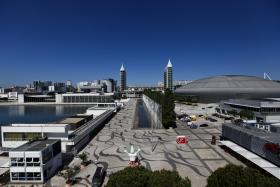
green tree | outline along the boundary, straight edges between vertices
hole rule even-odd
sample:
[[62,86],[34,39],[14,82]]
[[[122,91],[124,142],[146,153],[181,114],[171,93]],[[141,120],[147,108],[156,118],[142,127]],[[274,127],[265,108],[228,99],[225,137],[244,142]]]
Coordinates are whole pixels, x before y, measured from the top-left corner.
[[242,110],[242,112],[241,110],[239,114],[242,119],[248,119],[249,120],[254,119],[255,116],[253,112],[249,110]]
[[239,113],[235,110],[229,110],[231,111],[227,111],[227,113],[236,117],[238,114]]
[[153,172],[143,167],[138,167],[134,168],[128,167],[115,173],[111,175],[107,184],[106,187],[132,187],[130,186],[137,187],[191,187],[191,183],[189,179],[187,178],[183,179],[183,178],[179,176],[178,172],[174,171],[165,171],[167,170],[155,171]]
[[251,168],[240,166],[238,166],[230,164],[223,168],[219,168],[208,177],[207,182],[207,187],[280,187],[280,183],[276,178],[265,175],[259,172],[258,170]]
[[81,159],[83,164],[85,164],[87,162],[88,156],[84,151],[83,153],[82,153],[78,155],[80,159]]
[[151,99],[160,105],[162,109],[162,124],[164,128],[168,128],[173,126],[175,123],[176,119],[176,115],[174,111],[175,107],[175,97],[173,93],[169,90],[167,89],[164,94],[160,92],[156,91],[152,91],[148,89],[143,91],[143,93]]
[[148,183],[149,177],[151,173],[150,171],[143,167],[138,167],[134,168],[130,167],[128,167],[115,173],[111,175],[107,184],[106,183],[106,187],[131,187],[129,186],[138,187],[146,187]]
[[162,106],[162,123],[165,128],[168,128],[173,126],[175,122],[176,118],[176,115],[174,111],[175,106],[174,99],[174,95],[171,91],[167,89],[164,94]]
[[152,173],[149,179],[148,183],[148,187],[191,187],[191,181],[187,178],[183,179],[178,173],[179,172],[175,171],[162,170],[160,171],[156,171]]

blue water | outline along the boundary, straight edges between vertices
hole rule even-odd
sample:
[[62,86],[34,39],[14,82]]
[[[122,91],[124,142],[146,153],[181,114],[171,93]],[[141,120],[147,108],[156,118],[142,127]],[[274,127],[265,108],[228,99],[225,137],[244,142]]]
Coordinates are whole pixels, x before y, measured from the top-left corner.
[[88,104],[87,106],[83,105],[44,105],[38,106],[33,105],[35,106],[0,106],[0,125],[6,124],[17,123],[45,123],[57,121],[69,116],[79,113],[83,113],[87,111],[85,110],[91,107]]
[[151,128],[151,118],[150,120],[149,115],[146,107],[143,101],[144,100],[138,100],[137,106],[138,122],[138,128]]

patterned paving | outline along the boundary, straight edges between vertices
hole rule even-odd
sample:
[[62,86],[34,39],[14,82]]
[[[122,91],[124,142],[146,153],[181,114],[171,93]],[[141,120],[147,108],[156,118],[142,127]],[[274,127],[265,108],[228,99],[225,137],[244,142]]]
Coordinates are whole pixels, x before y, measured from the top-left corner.
[[[239,163],[238,161],[227,155],[225,158],[223,150],[217,145],[214,146],[210,144],[212,134],[217,134],[221,132],[217,129],[205,128],[192,130],[178,122],[178,128],[174,130],[172,129],[168,130],[162,129],[158,130],[142,129],[132,129],[134,123],[135,101],[131,100],[125,107],[114,116],[84,150],[90,154],[90,159],[97,160],[107,167],[109,173],[117,171],[128,166],[128,157],[124,150],[132,145],[137,149],[138,147],[142,150],[140,156],[141,164],[149,169],[156,170],[162,169],[177,170],[181,176],[190,178],[192,182],[192,186],[196,187],[205,186],[207,177],[217,168],[222,167],[231,162]],[[190,141],[188,145],[178,145],[176,142],[176,135],[185,135],[189,137]],[[92,167],[90,171],[82,171],[85,173],[92,173]],[[158,139],[160,136],[161,140]]]

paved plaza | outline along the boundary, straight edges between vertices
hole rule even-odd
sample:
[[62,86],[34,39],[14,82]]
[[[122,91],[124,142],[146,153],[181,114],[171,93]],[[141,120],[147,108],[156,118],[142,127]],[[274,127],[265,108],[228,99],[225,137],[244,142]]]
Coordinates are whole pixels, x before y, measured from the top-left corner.
[[[146,129],[132,129],[134,122],[134,117],[136,101],[131,99],[123,109],[118,112],[89,144],[83,151],[88,153],[91,160],[98,160],[98,163],[106,167],[109,175],[128,166],[129,157],[123,150],[130,149],[130,145],[133,145],[135,149],[139,148],[142,150],[140,154],[141,165],[153,170],[165,169],[178,171],[182,177],[188,177],[192,182],[192,186],[197,187],[204,187],[208,176],[219,167],[222,167],[229,163],[240,164],[240,162],[225,152],[217,145],[210,145],[212,135],[220,136],[221,131],[213,127],[207,128],[191,129],[178,121],[178,129],[163,129],[156,130]],[[75,175],[89,180],[84,180],[73,186],[88,186],[97,165],[91,164]],[[176,135],[186,135],[189,139],[188,145],[180,145],[176,143]],[[78,165],[79,159],[74,159],[70,166]],[[54,178],[50,183],[58,183],[58,178]],[[109,179],[107,176],[105,182]]]

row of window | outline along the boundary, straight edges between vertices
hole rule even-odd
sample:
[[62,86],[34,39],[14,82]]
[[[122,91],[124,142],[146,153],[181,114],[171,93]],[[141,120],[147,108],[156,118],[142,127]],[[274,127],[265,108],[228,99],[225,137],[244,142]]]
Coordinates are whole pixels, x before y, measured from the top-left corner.
[[63,102],[66,103],[106,103],[113,102],[113,98],[110,96],[111,97],[105,96],[64,96],[63,98]]
[[11,175],[12,180],[25,181],[40,181],[41,179],[41,173],[39,172],[26,172],[28,173],[22,172],[12,172]]
[[254,112],[258,112],[271,113],[280,113],[280,108],[266,108],[268,107],[262,108],[257,108],[245,106],[238,105],[228,104],[230,107],[240,109],[246,109]]
[[27,157],[26,156],[25,161],[23,157],[13,158],[14,157],[10,158],[11,167],[12,166],[22,166],[20,167],[27,166],[38,166],[42,165],[40,163],[40,158],[35,158],[37,157],[33,158],[31,157]]
[[280,108],[261,108],[261,112],[265,112],[274,113],[280,113]]
[[40,133],[31,133],[15,132],[4,132],[4,141],[28,141],[38,137],[42,137],[42,134]]
[[247,106],[238,105],[228,104],[229,106],[233,108],[245,110],[249,110],[255,112],[260,112],[260,108],[249,107]]

